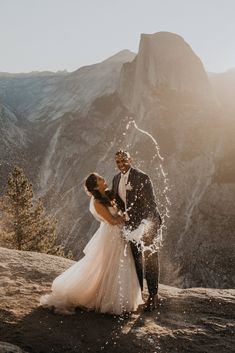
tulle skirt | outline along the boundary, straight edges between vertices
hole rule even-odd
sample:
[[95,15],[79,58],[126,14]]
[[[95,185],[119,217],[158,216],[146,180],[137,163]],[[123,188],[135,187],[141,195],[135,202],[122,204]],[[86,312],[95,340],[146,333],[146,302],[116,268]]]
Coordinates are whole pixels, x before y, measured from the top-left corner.
[[124,312],[136,311],[139,305],[143,303],[141,293],[141,291],[137,276],[133,257],[130,246],[121,236],[121,232],[119,226],[112,226],[102,222],[99,228],[87,245],[84,250],[84,257],[60,275],[53,281],[51,293],[40,298],[40,304],[45,307],[53,307],[56,312],[68,314],[73,313],[76,307],[85,308],[89,310],[94,310],[99,312],[120,315]]

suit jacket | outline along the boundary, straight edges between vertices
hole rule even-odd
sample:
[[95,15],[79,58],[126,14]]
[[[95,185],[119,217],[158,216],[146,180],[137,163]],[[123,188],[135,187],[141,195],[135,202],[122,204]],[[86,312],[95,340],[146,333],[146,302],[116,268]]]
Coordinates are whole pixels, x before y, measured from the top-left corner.
[[[126,198],[127,213],[130,219],[125,224],[133,229],[137,228],[143,219],[150,219],[156,223],[158,228],[161,224],[161,218],[157,208],[156,199],[152,183],[148,175],[140,170],[131,167],[127,183]],[[118,192],[118,188],[121,176],[121,172],[114,176],[112,184],[112,191],[115,196],[118,207],[123,211],[125,211],[125,205],[121,198],[119,197]]]

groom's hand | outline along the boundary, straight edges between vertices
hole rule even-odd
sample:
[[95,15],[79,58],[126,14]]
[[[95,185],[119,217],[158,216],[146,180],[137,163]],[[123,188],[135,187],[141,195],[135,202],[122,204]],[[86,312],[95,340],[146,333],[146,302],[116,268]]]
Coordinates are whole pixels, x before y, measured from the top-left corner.
[[151,231],[148,232],[143,235],[143,241],[145,246],[148,246],[152,245],[155,237],[155,233]]

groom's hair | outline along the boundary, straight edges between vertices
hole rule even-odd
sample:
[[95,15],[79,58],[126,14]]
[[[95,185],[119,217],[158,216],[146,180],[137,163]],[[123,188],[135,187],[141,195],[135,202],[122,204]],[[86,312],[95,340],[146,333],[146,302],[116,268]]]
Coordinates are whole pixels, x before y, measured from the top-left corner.
[[115,155],[115,157],[122,157],[130,159],[131,157],[129,152],[121,149],[117,151]]

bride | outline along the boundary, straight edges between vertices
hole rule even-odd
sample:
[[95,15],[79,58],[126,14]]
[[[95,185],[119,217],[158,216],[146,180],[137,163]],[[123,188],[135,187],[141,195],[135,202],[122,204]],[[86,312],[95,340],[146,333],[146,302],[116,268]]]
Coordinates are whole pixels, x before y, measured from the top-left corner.
[[85,182],[85,187],[91,196],[90,205],[90,211],[95,218],[100,222],[100,226],[86,246],[83,251],[85,256],[60,275],[53,281],[50,294],[45,295],[40,298],[40,303],[43,307],[54,308],[55,312],[69,314],[74,312],[76,307],[85,308],[89,310],[94,310],[98,312],[120,315],[124,313],[137,310],[138,306],[143,303],[141,294],[141,290],[137,276],[132,253],[129,244],[121,237],[123,218],[118,215],[110,200],[106,195],[107,185],[103,177],[95,173],[91,173],[87,178]]

